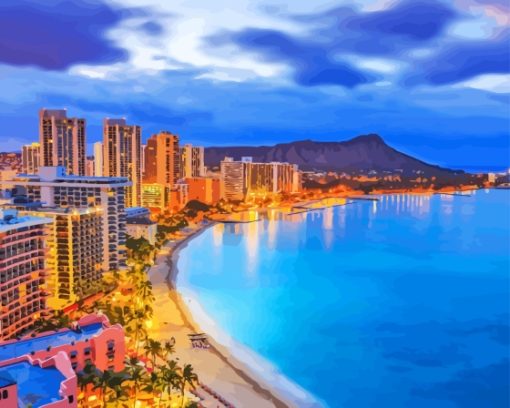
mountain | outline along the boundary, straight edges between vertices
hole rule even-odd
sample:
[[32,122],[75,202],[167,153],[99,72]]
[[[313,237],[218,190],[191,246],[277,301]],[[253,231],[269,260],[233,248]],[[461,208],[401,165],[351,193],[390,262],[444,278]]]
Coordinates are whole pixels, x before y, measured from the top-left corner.
[[255,146],[211,147],[205,148],[205,164],[209,167],[216,167],[227,156],[238,160],[244,156],[251,156],[255,162],[267,162],[276,161],[287,162],[298,165],[301,170],[332,171],[338,171],[353,172],[362,171],[366,172],[371,170],[380,171],[400,171],[404,174],[415,174],[416,171],[420,171],[427,175],[444,175],[459,174],[464,172],[444,168],[426,163],[396,150],[385,143],[383,139],[377,134],[369,134],[356,137],[350,140],[338,142],[320,142],[308,140],[277,144],[273,146]]

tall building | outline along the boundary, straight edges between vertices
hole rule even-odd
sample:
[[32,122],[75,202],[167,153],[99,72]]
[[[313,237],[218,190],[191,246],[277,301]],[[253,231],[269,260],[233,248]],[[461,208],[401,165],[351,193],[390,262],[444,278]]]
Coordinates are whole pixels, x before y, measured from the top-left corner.
[[223,198],[232,201],[239,201],[244,200],[247,190],[247,183],[245,179],[246,175],[245,168],[245,162],[239,161],[234,161],[234,159],[230,157],[226,157],[220,164],[221,178],[221,194]]
[[48,208],[26,209],[20,213],[31,216],[50,218],[52,222],[48,229],[47,243],[48,245],[47,264],[50,274],[46,281],[50,296],[47,300],[48,306],[56,310],[61,310],[88,296],[98,293],[102,289],[98,284],[101,280],[104,269],[103,216],[101,207],[92,207],[88,208]]
[[22,172],[26,174],[36,174],[40,165],[40,144],[35,142],[28,145],[24,145],[22,148]]
[[235,161],[231,158],[226,158],[221,163],[221,171],[222,197],[231,200],[243,200],[249,197],[253,197],[298,192],[300,188],[299,184],[300,180],[297,166],[292,164],[279,162],[263,163],[254,163],[250,157],[245,157],[240,161]]
[[77,118],[67,118],[67,110],[55,110],[41,109],[39,113],[40,164],[42,166],[64,166],[68,175],[85,175],[86,167],[86,140],[85,119]]
[[181,162],[179,144],[179,136],[166,131],[160,133],[153,135],[148,139],[145,151],[145,176],[144,183],[149,184],[156,184],[161,186],[161,191],[163,207],[169,206],[171,199],[171,191],[177,183],[181,175]]
[[125,244],[126,235],[125,189],[132,184],[125,178],[101,177],[67,176],[63,167],[41,167],[38,175],[19,175],[12,180],[0,181],[0,189],[9,190],[11,196],[17,201],[24,201],[30,203],[41,203],[42,207],[84,208],[100,208],[102,216],[103,256],[103,268],[106,272],[125,268],[126,254]]
[[181,177],[184,178],[201,177],[205,176],[204,153],[204,147],[193,146],[190,144],[185,144],[181,149],[182,170]]
[[103,175],[109,177],[126,177],[132,182],[131,186],[126,188],[126,205],[129,207],[136,207],[141,206],[141,127],[136,125],[127,125],[125,119],[112,119],[106,118],[103,124],[103,161]]
[[94,157],[92,156],[88,156],[86,159],[86,171],[85,175],[88,176],[94,176],[95,174],[95,166]]
[[0,215],[0,341],[15,337],[32,325],[34,321],[47,312],[46,299],[48,294],[43,287],[47,272],[45,261],[45,241],[46,227],[52,220],[47,218],[27,216],[21,217],[15,209],[1,209]]
[[101,142],[97,142],[93,144],[94,164],[94,176],[101,177],[103,176],[104,160],[103,143]]

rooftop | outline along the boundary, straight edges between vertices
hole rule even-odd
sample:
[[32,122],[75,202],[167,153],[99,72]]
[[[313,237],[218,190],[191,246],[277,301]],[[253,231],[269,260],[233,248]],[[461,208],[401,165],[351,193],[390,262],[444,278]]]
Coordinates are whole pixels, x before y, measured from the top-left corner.
[[80,332],[69,329],[62,331],[48,334],[38,337],[25,339],[0,345],[0,361],[11,359],[25,355],[29,355],[31,351],[35,351],[47,349],[49,347],[56,347],[72,343],[70,342],[85,341],[96,335],[100,334],[103,330],[103,323],[93,323],[89,325],[82,326]]
[[66,379],[62,373],[54,367],[41,368],[40,366],[31,364],[27,362],[20,362],[0,368],[0,387],[3,381],[8,385],[15,382],[18,386],[18,401],[22,403],[19,407],[27,407],[30,403],[34,407],[39,407],[62,399],[59,394],[60,386],[62,382]]

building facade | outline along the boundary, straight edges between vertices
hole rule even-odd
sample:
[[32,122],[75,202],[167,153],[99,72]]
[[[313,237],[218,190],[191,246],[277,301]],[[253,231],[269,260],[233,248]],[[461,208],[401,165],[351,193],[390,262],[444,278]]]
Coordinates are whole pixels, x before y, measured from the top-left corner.
[[[93,314],[82,317],[72,329],[65,329],[55,332],[42,333],[36,336],[8,342],[0,343],[0,399],[0,407],[5,408],[33,405],[34,407],[55,408],[75,408],[80,403],[87,403],[87,396],[97,400],[97,396],[88,395],[78,389],[76,373],[82,371],[88,362],[101,371],[121,372],[124,368],[125,348],[124,330],[120,325],[111,325],[104,315]],[[90,394],[94,394],[100,391],[90,389]]]
[[50,273],[46,281],[49,294],[47,301],[49,307],[56,310],[61,310],[88,296],[98,293],[101,289],[100,284],[104,270],[103,216],[101,207],[91,207],[87,208],[41,208],[22,211],[24,215],[49,218],[53,220],[48,229],[47,241],[48,251],[46,261]]
[[221,196],[220,178],[204,177],[194,177],[192,178],[186,178],[185,181],[188,186],[188,200],[197,200],[207,204],[214,204],[218,202]]
[[204,147],[194,146],[190,144],[186,144],[180,149],[181,153],[181,178],[204,177],[205,175],[204,152]]
[[47,305],[46,300],[49,294],[44,288],[45,279],[47,278],[48,272],[45,261],[47,249],[45,245],[46,231],[47,226],[52,223],[50,218],[22,216],[14,209],[1,209],[0,215],[0,340],[10,339],[18,335],[29,327],[42,315],[47,314]]
[[97,177],[102,177],[103,175],[104,161],[103,143],[101,142],[97,142],[93,144],[94,162],[94,173],[93,175]]
[[86,175],[86,132],[85,128],[86,124],[85,119],[79,118],[67,118],[67,110],[55,110],[41,109],[39,113],[39,132],[40,154],[40,166],[60,166],[64,167],[68,175]]
[[160,186],[160,193],[161,209],[170,206],[171,198],[171,193],[180,178],[181,172],[181,161],[179,145],[179,137],[171,132],[164,131],[152,136],[148,139],[145,151],[145,184],[154,184]]
[[39,203],[44,207],[58,207],[75,209],[84,208],[100,208],[102,215],[103,257],[103,269],[107,271],[119,270],[125,268],[126,256],[126,250],[125,246],[126,234],[125,189],[132,184],[125,178],[67,176],[63,167],[41,167],[38,175],[19,175],[10,181],[0,181],[0,188],[9,191],[11,196],[15,200],[31,203]]
[[141,171],[141,127],[134,125],[127,125],[125,119],[112,119],[106,118],[103,123],[103,175],[107,177],[125,177],[133,183],[126,190],[126,205],[130,207],[136,207],[141,205]]
[[28,145],[23,145],[22,150],[22,172],[28,174],[36,174],[40,165],[40,144],[35,142]]
[[222,197],[228,200],[244,200],[248,198],[265,197],[269,195],[275,195],[285,193],[292,193],[300,191],[300,181],[299,172],[297,166],[292,164],[280,162],[260,163],[253,162],[251,158],[246,157],[239,161],[235,161],[231,158],[226,157],[221,163],[221,185]]

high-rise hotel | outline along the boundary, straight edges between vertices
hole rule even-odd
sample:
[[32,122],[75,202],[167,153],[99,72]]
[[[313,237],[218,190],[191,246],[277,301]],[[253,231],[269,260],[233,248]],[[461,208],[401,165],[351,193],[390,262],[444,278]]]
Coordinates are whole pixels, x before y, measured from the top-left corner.
[[36,174],[40,165],[40,143],[33,143],[28,145],[24,145],[22,148],[22,169],[23,173],[30,174]]
[[85,119],[77,118],[67,118],[67,110],[57,110],[41,109],[39,113],[40,163],[41,166],[60,166],[64,167],[68,175],[86,175],[86,142]]
[[133,183],[126,190],[126,206],[131,207],[137,207],[141,205],[141,175],[142,171],[141,166],[141,127],[134,125],[127,125],[125,119],[114,119],[106,118],[103,123],[103,175],[107,177],[126,177]]
[[260,163],[253,162],[251,157],[243,157],[240,161],[236,161],[232,158],[226,157],[221,163],[221,185],[222,197],[228,200],[243,200],[249,197],[253,197],[287,193],[299,192],[301,187],[301,183],[297,166],[292,164],[280,162]]
[[181,158],[179,146],[179,137],[167,131],[161,131],[160,133],[153,135],[148,139],[145,151],[145,155],[144,184],[143,188],[144,192],[144,205],[153,206],[156,202],[159,207],[164,208],[170,206],[171,192],[181,177]]
[[204,154],[204,147],[198,146],[193,146],[190,144],[186,144],[180,149],[181,153],[181,158],[182,162],[181,167],[181,178],[205,177]]
[[[93,232],[101,227],[103,262],[102,269],[106,272],[125,268],[126,254],[125,247],[126,233],[125,189],[132,184],[125,178],[72,176],[66,175],[64,167],[40,167],[38,175],[27,175],[21,174],[9,181],[0,181],[0,188],[9,192],[15,203],[26,203],[45,208],[70,208],[71,214],[75,214],[75,221],[84,224],[75,226],[64,233],[72,235],[64,238],[79,243],[83,238],[84,230],[95,236]],[[76,251],[71,255],[78,257],[76,269],[82,271],[78,274],[88,279],[93,277],[97,267],[96,262],[88,265],[86,258],[96,254],[97,248],[95,244],[85,239],[83,243],[83,251]],[[67,219],[66,214],[57,214],[51,215],[61,219],[60,227],[63,227],[65,222],[72,222],[73,218]],[[91,216],[79,215],[82,208],[90,209]],[[101,221],[99,224],[96,216],[92,215],[94,209],[100,211]],[[62,272],[63,279],[66,273]],[[77,217],[83,217],[79,221]]]
[[46,226],[52,222],[50,218],[27,216],[20,216],[15,209],[0,209],[0,341],[17,336],[32,325],[34,321],[47,312],[46,299],[49,294],[42,288],[48,273],[45,262],[46,253],[45,242]]

